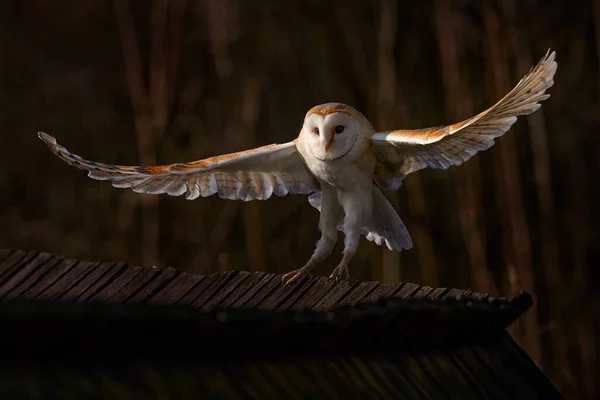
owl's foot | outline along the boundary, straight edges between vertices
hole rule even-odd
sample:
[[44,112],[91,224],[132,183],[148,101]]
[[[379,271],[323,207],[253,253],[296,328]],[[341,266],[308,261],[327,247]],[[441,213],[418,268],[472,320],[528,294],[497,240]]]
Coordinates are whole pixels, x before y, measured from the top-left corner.
[[310,263],[307,264],[301,268],[290,272],[282,276],[282,282],[287,285],[291,284],[296,281],[302,278],[302,277],[310,275],[310,271],[311,271],[314,265]]
[[349,272],[348,265],[354,254],[353,252],[345,252],[343,258],[339,264],[334,270],[330,276],[330,279],[341,280],[349,280],[350,276]]
[[341,280],[349,280],[350,276],[347,264],[343,263],[342,263],[336,267],[330,276],[330,279]]

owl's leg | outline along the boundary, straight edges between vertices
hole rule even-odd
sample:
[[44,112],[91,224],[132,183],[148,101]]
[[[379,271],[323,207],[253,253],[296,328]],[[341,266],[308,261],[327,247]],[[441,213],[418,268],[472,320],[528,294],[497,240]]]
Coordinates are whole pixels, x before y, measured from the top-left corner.
[[349,280],[350,276],[349,272],[348,265],[350,261],[354,256],[355,252],[349,251],[344,251],[342,260],[334,270],[330,276],[331,279],[340,280]]
[[367,216],[365,212],[372,209],[372,194],[361,192],[349,192],[344,193],[340,193],[340,202],[343,208],[345,214],[344,221],[343,230],[345,237],[343,255],[342,259],[329,277],[335,279],[350,279],[348,264],[356,253],[360,239],[361,229],[363,222]]
[[320,262],[327,258],[332,252],[335,246],[337,239],[337,224],[338,216],[337,207],[339,207],[335,200],[335,195],[328,190],[323,190],[322,195],[322,200],[319,221],[319,229],[321,232],[321,237],[317,242],[316,247],[311,257],[305,265],[300,269],[289,272],[282,277],[283,282],[289,284],[294,282],[304,276],[309,275],[311,270]]

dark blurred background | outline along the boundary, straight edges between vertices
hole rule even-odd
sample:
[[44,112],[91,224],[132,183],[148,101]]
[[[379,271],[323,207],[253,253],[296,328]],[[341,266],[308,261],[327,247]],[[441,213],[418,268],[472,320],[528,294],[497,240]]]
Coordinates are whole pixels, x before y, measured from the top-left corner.
[[[305,112],[316,104],[337,100],[357,107],[381,130],[441,125],[467,118],[496,102],[551,48],[557,51],[558,70],[550,98],[537,113],[522,119],[492,149],[449,171],[425,170],[408,177],[402,188],[389,196],[414,238],[414,249],[395,254],[362,239],[359,253],[351,265],[351,274],[360,280],[410,281],[425,285],[469,288],[502,296],[524,290],[534,294],[537,305],[512,327],[510,332],[568,398],[598,398],[600,303],[598,281],[600,195],[597,186],[600,158],[600,1],[544,0],[497,1],[445,0],[410,1],[228,0],[1,0],[0,11],[0,246],[49,251],[83,259],[116,260],[147,266],[170,267],[202,274],[231,269],[285,273],[305,263],[317,239],[317,213],[303,196],[275,197],[266,203],[225,201],[214,197],[188,202],[182,197],[140,195],[93,180],[54,157],[36,137],[38,129],[54,134],[65,147],[89,159],[122,164],[150,164],[186,161],[294,138],[299,132]],[[340,259],[341,242],[332,257],[314,272],[328,275]]]

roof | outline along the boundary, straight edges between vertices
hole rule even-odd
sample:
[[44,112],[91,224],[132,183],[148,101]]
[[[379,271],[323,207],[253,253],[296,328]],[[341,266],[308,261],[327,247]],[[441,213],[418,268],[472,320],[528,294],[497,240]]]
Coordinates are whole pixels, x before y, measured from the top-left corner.
[[[45,391],[55,388],[31,372],[40,360],[64,360],[63,373],[72,381],[93,382],[98,363],[121,359],[137,363],[135,371],[114,365],[104,366],[102,378],[139,391],[156,389],[158,378],[171,399],[187,384],[187,393],[254,394],[260,398],[285,398],[293,392],[303,399],[312,391],[322,398],[336,398],[346,390],[351,397],[406,398],[436,398],[432,393],[443,393],[461,398],[538,398],[561,398],[544,376],[504,329],[533,304],[528,293],[497,299],[478,292],[424,287],[409,283],[383,284],[377,282],[333,281],[327,278],[307,277],[293,285],[283,286],[280,276],[262,273],[232,272],[203,276],[183,273],[171,268],[161,270],[110,263],[79,261],[36,251],[0,250],[0,325],[11,328],[0,330],[0,343],[17,343],[26,336],[28,345],[3,348],[3,362],[29,363],[22,370],[11,364],[10,380]],[[175,370],[187,377],[183,382],[172,377]],[[83,397],[83,385],[75,389]]]
[[[478,339],[485,332],[502,330],[532,305],[531,295],[522,293],[510,298],[493,298],[478,292],[420,286],[410,283],[384,284],[377,282],[337,281],[322,277],[308,277],[292,285],[284,286],[279,275],[238,271],[203,276],[179,272],[173,268],[161,269],[131,266],[121,263],[106,263],[79,261],[47,253],[7,250],[0,252],[0,296],[4,301],[12,299],[61,300],[74,300],[81,302],[139,305],[131,308],[116,307],[118,313],[126,312],[135,313],[137,323],[147,315],[153,321],[161,318],[153,305],[176,305],[181,319],[177,323],[207,326],[217,317],[229,321],[236,331],[245,322],[258,332],[260,320],[270,333],[262,332],[257,339],[268,340],[273,334],[272,319],[276,317],[281,329],[286,330],[285,324],[295,325],[299,321],[310,320],[310,331],[305,334],[320,336],[319,330],[339,326],[348,331],[342,339],[325,346],[331,348],[357,342],[355,337],[360,336],[365,341],[373,335],[381,338],[389,332],[396,332],[400,323],[403,340],[397,343],[432,347]],[[226,330],[229,325],[225,323],[193,335],[210,335],[214,332]],[[65,310],[62,305],[43,309],[50,313]],[[84,315],[92,309],[80,305],[74,308]],[[110,318],[114,308],[104,307],[105,318]],[[218,310],[212,313],[197,313],[194,309],[205,311]],[[40,305],[36,303],[34,315],[39,312]],[[168,308],[166,319],[174,309]],[[389,318],[378,318],[384,312]],[[29,309],[20,305],[24,313]]]
[[[128,303],[173,304],[195,308],[207,311],[219,307],[247,308],[271,310],[303,309],[324,310],[339,306],[375,301],[387,297],[436,300],[438,304],[449,301],[457,300],[496,310],[506,307],[516,307],[522,313],[531,305],[531,296],[526,293],[520,293],[513,297],[491,298],[486,294],[473,291],[422,286],[406,282],[383,284],[378,282],[336,281],[322,277],[304,277],[295,284],[287,286],[281,285],[281,276],[257,272],[235,271],[204,276],[180,272],[172,268],[162,269],[130,266],[125,263],[82,261],[44,252],[0,249],[0,298],[50,299]],[[518,317],[519,311],[513,317]]]
[[[44,398],[110,398],[128,399],[151,398],[180,399],[198,398],[317,399],[500,399],[504,400],[561,399],[560,395],[517,345],[506,335],[501,335],[496,341],[476,346],[465,346],[431,352],[416,352],[406,353],[390,352],[335,354],[292,358],[282,357],[265,359],[207,363],[182,363],[171,360],[131,360],[116,358],[116,362],[90,363],[26,363],[3,359],[0,363],[3,371],[0,381],[5,398],[41,398],[23,393],[44,393]],[[151,353],[156,345],[148,348]]]

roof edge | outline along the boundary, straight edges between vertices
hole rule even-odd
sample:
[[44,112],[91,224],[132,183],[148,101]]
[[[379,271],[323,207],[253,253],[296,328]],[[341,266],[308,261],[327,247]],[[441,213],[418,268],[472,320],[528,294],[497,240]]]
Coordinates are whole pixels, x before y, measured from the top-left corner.
[[204,312],[188,307],[169,305],[132,304],[27,300],[13,300],[0,303],[0,324],[10,329],[0,330],[0,337],[7,343],[20,343],[23,337],[28,337],[27,346],[13,346],[3,351],[5,358],[25,359],[54,358],[59,354],[63,359],[168,358],[212,359],[279,356],[283,354],[336,353],[386,351],[410,352],[455,347],[460,345],[492,340],[505,332],[505,328],[529,308],[533,303],[530,294],[522,293],[509,301],[473,301],[469,299],[450,299],[444,300],[387,298],[371,303],[337,307],[328,311],[306,310],[275,311],[252,309],[220,308]]

